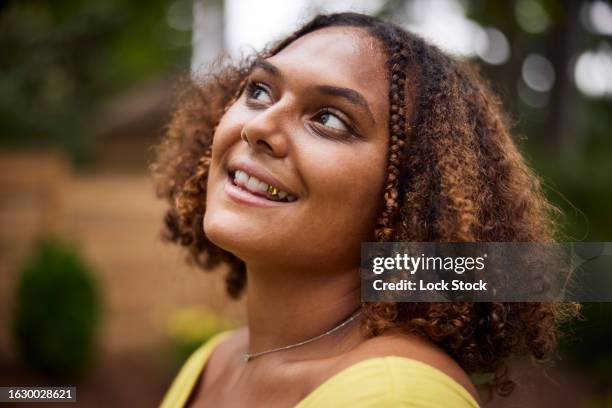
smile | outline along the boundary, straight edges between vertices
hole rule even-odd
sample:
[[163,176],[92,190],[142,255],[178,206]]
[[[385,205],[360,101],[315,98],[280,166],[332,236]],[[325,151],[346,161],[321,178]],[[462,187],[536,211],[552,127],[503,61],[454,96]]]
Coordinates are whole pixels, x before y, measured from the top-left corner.
[[249,174],[242,170],[235,170],[228,173],[228,180],[234,188],[234,192],[238,192],[249,195],[256,196],[252,198],[264,199],[268,201],[279,203],[290,203],[296,201],[297,197],[275,186],[262,181],[256,177]]

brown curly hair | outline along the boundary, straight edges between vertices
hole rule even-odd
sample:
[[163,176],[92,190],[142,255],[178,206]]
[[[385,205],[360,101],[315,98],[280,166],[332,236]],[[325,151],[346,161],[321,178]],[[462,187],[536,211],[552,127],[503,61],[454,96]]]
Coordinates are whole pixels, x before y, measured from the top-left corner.
[[[273,56],[299,37],[324,27],[345,26],[362,28],[384,45],[388,60],[390,113],[388,167],[381,205],[383,209],[375,233],[376,241],[445,242],[548,242],[554,239],[556,209],[544,199],[538,180],[526,164],[514,144],[500,103],[473,68],[448,56],[420,38],[395,25],[361,14],[343,13],[318,16],[290,36],[263,52],[236,64],[224,64],[217,72],[190,86],[181,97],[165,138],[157,149],[157,159],[153,166],[158,195],[168,200],[170,207],[165,218],[166,238],[189,248],[191,260],[206,270],[224,262],[231,266],[226,278],[228,294],[238,298],[246,285],[245,265],[239,258],[209,242],[203,230],[210,151],[215,128],[225,111],[239,96],[254,59]],[[396,328],[425,337],[442,348],[468,372],[494,373],[493,384],[500,395],[510,394],[514,385],[508,378],[505,360],[512,355],[526,355],[542,360],[551,355],[557,342],[559,324],[577,313],[579,305],[563,303],[385,303],[363,303],[362,331],[368,338]]]

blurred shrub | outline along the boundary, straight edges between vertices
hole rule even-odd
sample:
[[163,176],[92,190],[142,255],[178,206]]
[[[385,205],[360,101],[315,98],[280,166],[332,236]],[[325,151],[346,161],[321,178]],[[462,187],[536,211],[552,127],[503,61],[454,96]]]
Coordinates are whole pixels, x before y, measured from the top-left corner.
[[215,313],[207,309],[194,307],[181,309],[174,313],[170,318],[166,329],[170,344],[171,364],[175,367],[179,366],[200,346],[216,334],[237,326],[237,323],[232,320],[220,317]]
[[53,239],[45,239],[39,243],[21,273],[19,280],[14,313],[13,334],[20,353],[26,364],[36,371],[57,379],[72,379],[81,376],[91,362],[93,354],[95,333],[99,320],[100,311],[98,291],[92,276],[92,271],[75,249],[64,243]]

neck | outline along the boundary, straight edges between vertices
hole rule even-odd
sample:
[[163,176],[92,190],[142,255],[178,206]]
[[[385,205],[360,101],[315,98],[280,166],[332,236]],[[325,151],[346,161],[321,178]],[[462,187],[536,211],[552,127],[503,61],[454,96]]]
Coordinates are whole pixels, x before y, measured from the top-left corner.
[[[252,354],[301,342],[322,334],[340,324],[351,316],[360,307],[360,282],[358,269],[336,271],[297,271],[293,268],[288,274],[287,269],[271,270],[270,266],[260,267],[247,264],[247,308],[249,339],[248,351]],[[358,332],[359,317],[337,331],[312,343],[326,344],[326,337],[334,337]],[[304,345],[299,347],[303,352],[310,345]]]

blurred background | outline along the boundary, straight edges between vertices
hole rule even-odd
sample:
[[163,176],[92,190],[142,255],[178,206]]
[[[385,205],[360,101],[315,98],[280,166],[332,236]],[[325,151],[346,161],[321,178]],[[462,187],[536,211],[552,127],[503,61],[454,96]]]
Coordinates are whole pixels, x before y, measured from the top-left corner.
[[[386,18],[422,35],[454,55],[475,61],[503,100],[514,125],[513,134],[530,163],[542,177],[549,198],[563,210],[561,239],[568,241],[612,241],[612,4],[608,1],[519,0],[499,2],[447,0],[365,0],[361,1],[279,0],[110,0],[0,1],[0,385],[77,385],[79,406],[154,406],[159,402],[182,361],[199,344],[218,331],[244,323],[242,304],[226,299],[221,273],[203,273],[185,264],[183,252],[159,240],[164,204],[155,199],[147,168],[152,156],[150,148],[159,140],[178,92],[177,80],[204,69],[220,53],[242,56],[289,32],[317,12],[358,11]],[[612,307],[608,304],[585,304],[584,319],[573,324],[554,365],[544,370],[527,361],[514,361],[513,370],[519,386],[511,398],[490,400],[489,407],[612,407]]]

